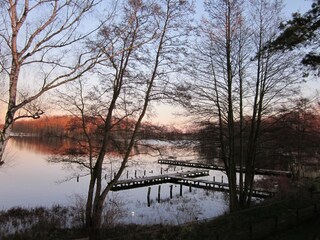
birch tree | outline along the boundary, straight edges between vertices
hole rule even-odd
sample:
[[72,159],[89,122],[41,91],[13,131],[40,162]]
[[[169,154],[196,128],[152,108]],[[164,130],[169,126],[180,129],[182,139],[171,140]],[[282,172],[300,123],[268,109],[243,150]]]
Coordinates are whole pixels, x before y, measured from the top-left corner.
[[[95,27],[84,29],[83,21],[90,13],[99,1],[92,0],[70,1],[47,0],[45,1],[16,0],[2,0],[0,3],[1,25],[0,33],[1,55],[1,71],[6,83],[5,99],[1,97],[2,104],[5,108],[5,120],[0,132],[0,162],[4,162],[3,155],[6,145],[10,137],[13,123],[18,119],[23,118],[39,118],[44,112],[42,108],[34,102],[41,97],[45,92],[78,78],[94,66],[95,60],[88,52],[84,51],[81,45],[94,29]],[[29,86],[32,90],[27,92],[23,91],[23,86]]]

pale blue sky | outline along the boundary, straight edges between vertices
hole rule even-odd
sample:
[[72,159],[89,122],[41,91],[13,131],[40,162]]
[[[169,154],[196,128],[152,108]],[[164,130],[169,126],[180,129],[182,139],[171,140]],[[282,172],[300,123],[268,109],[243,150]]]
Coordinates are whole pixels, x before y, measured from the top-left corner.
[[294,12],[298,11],[303,13],[304,12],[309,9],[310,9],[312,2],[311,0],[286,0],[284,1],[285,3],[286,13],[290,15],[288,16],[291,16],[291,13]]
[[[311,8],[312,0],[284,0],[285,8],[285,15],[286,13],[287,17],[290,17],[293,12],[297,12],[297,11],[302,13]],[[197,11],[198,15],[203,9],[203,1],[205,0],[196,0]]]

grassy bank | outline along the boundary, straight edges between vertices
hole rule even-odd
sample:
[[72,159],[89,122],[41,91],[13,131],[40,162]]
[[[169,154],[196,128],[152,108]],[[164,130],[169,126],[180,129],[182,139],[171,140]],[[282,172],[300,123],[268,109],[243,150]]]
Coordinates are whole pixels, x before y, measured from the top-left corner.
[[[230,240],[235,239],[304,239],[311,239],[318,234],[317,230],[313,231],[318,228],[320,221],[320,194],[315,194],[311,195],[310,191],[317,193],[320,185],[319,180],[311,184],[313,185],[308,184],[297,192],[295,195],[281,199],[275,199],[249,209],[226,215],[210,220],[190,223],[178,226],[155,225],[151,226],[133,225],[117,225],[111,228],[106,228],[102,230],[103,239],[122,239],[129,240],[140,239],[185,240],[226,239]],[[82,227],[84,222],[83,215],[77,208],[55,206],[49,209],[41,208],[26,209],[18,208],[0,212],[0,239],[6,240],[9,239],[41,239],[45,240],[68,239],[79,239],[88,237]],[[297,236],[296,238],[288,237],[291,234]]]
[[[210,221],[191,223],[180,226],[156,226],[144,228],[137,227],[136,229],[123,229],[117,236],[113,235],[110,239],[144,239],[193,240],[198,240],[211,239],[209,240],[222,239],[263,239],[269,236],[280,233],[311,220],[319,218],[320,210],[320,204],[317,199],[303,198],[297,199],[288,199],[283,201],[275,202],[234,213],[223,216]],[[302,212],[303,208],[312,212]],[[296,216],[300,209],[300,216]],[[125,236],[123,232],[129,232]],[[105,237],[108,237],[106,233]]]

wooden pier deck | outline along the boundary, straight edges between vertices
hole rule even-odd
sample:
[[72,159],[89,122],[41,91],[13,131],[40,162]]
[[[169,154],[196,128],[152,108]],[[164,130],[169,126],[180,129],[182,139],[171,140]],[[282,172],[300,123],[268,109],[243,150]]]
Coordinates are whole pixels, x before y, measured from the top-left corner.
[[194,178],[198,177],[209,176],[209,170],[192,170],[194,171],[180,172],[181,173],[168,174],[138,178],[132,179],[120,180],[113,186],[112,190],[115,191],[142,187],[147,186],[155,185],[159,184],[166,183],[174,182],[176,178],[182,179],[187,178],[191,179]]
[[[178,177],[174,179],[174,183],[178,184],[182,184],[186,186],[190,186],[198,188],[213,190],[220,191],[229,191],[229,187],[228,183],[209,181],[208,180],[185,178],[180,178]],[[267,198],[275,196],[276,192],[272,191],[268,191],[259,189],[254,189],[252,193],[253,198],[254,197],[263,198]]]
[[[209,169],[214,170],[225,171],[225,168],[221,166],[209,164],[202,163],[188,162],[175,160],[165,159],[159,159],[158,162],[160,164],[165,164],[172,165],[189,167],[198,168]],[[289,171],[274,170],[266,169],[255,169],[255,173],[259,175],[265,175],[282,176],[291,177],[291,172]],[[240,168],[238,168],[237,171],[240,172]],[[242,170],[245,172],[245,169]]]
[[[209,176],[209,170],[201,170],[203,171],[196,170],[192,170],[194,171],[182,172],[178,173],[161,175],[132,179],[120,180],[113,186],[112,191],[117,191],[138,188],[148,186],[161,184],[166,183],[181,184],[186,186],[211,190],[222,191],[229,191],[229,187],[228,183],[218,182],[211,181],[202,179],[194,179],[198,177]],[[262,190],[253,190],[253,197],[265,198],[274,196],[275,192],[266,191]]]

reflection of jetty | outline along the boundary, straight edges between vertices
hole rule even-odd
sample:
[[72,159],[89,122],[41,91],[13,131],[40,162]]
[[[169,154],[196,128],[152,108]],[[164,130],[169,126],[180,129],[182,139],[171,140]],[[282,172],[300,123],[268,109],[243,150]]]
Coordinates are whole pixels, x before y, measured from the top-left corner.
[[[159,159],[158,162],[160,164],[167,164],[172,165],[189,167],[198,168],[208,169],[212,170],[216,170],[225,171],[225,168],[221,166],[209,164],[189,162],[181,161],[166,159]],[[284,176],[291,177],[291,172],[289,171],[274,170],[266,169],[255,169],[255,173],[259,175],[265,175]],[[239,172],[240,171],[240,167],[236,170]],[[245,169],[242,170],[245,172]]]
[[139,178],[134,179],[120,180],[113,186],[112,190],[115,191],[127,189],[137,188],[147,186],[160,184],[165,183],[175,182],[179,179],[190,178],[209,176],[209,170],[193,170],[195,171],[181,172],[179,173],[162,175],[154,176]]

